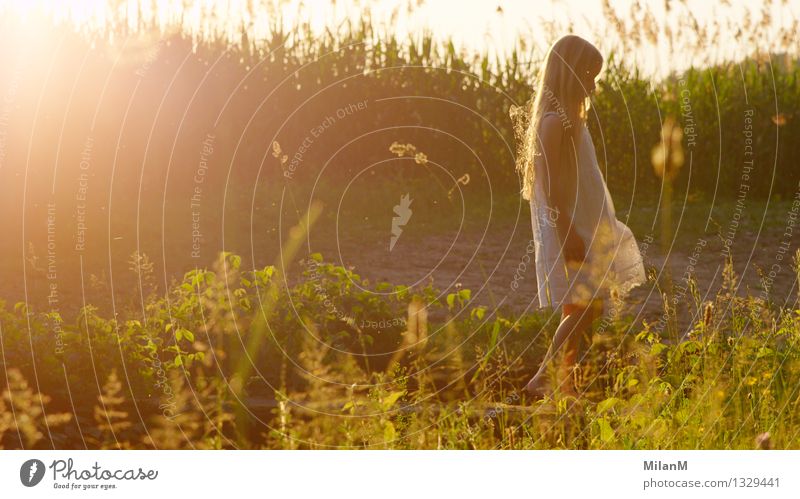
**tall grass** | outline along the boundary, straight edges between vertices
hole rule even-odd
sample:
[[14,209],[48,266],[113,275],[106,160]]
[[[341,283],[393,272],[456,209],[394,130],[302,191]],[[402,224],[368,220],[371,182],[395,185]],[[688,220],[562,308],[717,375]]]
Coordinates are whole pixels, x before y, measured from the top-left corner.
[[[219,270],[191,272],[168,293],[147,303],[149,318],[146,324],[130,317],[104,318],[87,308],[74,323],[63,323],[66,353],[55,358],[39,355],[35,365],[26,361],[29,341],[39,353],[56,347],[46,324],[54,318],[17,304],[12,311],[0,309],[4,368],[0,444],[6,448],[84,447],[99,448],[611,448],[629,449],[682,448],[751,448],[768,444],[776,448],[797,448],[800,359],[800,311],[775,309],[762,299],[736,296],[737,279],[729,262],[726,285],[710,302],[693,296],[698,313],[685,342],[667,344],[649,324],[635,330],[627,318],[603,318],[603,329],[581,363],[576,377],[581,399],[557,397],[528,405],[521,389],[545,349],[544,339],[557,323],[543,313],[514,317],[471,304],[468,290],[442,297],[432,288],[414,291],[400,287],[390,299],[352,290],[352,284],[366,285],[360,277],[316,257],[315,278],[292,287],[273,286],[274,268],[244,271],[235,255],[221,255]],[[424,303],[429,316],[419,323],[418,308],[405,307],[408,300]],[[354,312],[352,317],[340,317],[330,305]],[[247,356],[250,368],[228,360]],[[99,397],[80,387],[102,386]],[[420,326],[427,328],[426,341],[417,341]],[[374,283],[375,289],[385,289],[390,283]]]

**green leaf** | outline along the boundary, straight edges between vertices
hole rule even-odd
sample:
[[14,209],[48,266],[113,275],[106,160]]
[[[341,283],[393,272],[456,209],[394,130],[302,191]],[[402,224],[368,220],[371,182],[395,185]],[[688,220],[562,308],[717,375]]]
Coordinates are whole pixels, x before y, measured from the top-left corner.
[[408,393],[404,390],[401,391],[393,392],[382,399],[382,407],[384,411],[389,410],[397,401],[397,400],[403,396]]
[[666,345],[662,343],[655,343],[651,346],[650,353],[652,355],[659,355],[665,348],[666,350]]
[[176,341],[181,341],[183,338],[193,343],[194,339],[194,334],[187,329],[183,328],[178,328],[175,333]]
[[455,303],[456,295],[455,293],[447,294],[446,301],[449,308],[453,308]]
[[600,433],[600,437],[601,441],[607,443],[612,441],[615,436],[615,432],[606,418],[600,418],[596,420]]
[[760,358],[772,355],[774,351],[768,347],[762,347],[764,346],[760,347],[757,354],[756,359],[760,359]]
[[396,431],[394,425],[389,421],[387,421],[384,426],[384,442],[387,443],[394,441],[396,437]]
[[480,306],[473,309],[472,310],[471,314],[480,321],[481,321],[485,318],[486,307]]
[[701,348],[700,343],[694,340],[689,340],[691,341],[686,341],[680,344],[680,349],[685,352],[690,353],[698,352]]
[[596,410],[597,414],[601,414],[613,408],[618,403],[621,401],[619,398],[614,397],[610,397],[598,403]]

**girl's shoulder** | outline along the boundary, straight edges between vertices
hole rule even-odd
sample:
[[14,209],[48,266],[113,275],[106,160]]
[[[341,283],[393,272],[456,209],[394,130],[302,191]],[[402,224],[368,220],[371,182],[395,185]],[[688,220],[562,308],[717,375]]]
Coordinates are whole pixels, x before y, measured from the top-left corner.
[[555,128],[562,129],[563,127],[561,120],[557,112],[551,111],[546,111],[542,116],[540,122],[540,127],[545,128]]
[[548,143],[553,146],[562,142],[564,134],[564,126],[559,115],[554,112],[547,112],[541,117],[538,129],[543,146],[546,148]]

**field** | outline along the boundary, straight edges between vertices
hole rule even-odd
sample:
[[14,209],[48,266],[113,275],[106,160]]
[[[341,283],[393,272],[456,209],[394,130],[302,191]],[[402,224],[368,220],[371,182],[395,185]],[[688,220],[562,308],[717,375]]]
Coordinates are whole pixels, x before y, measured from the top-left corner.
[[[648,76],[622,58],[632,45],[609,50],[588,124],[620,219],[631,227],[645,257],[649,280],[593,325],[594,335],[573,375],[581,397],[560,395],[532,403],[521,390],[542,359],[560,316],[538,306],[528,205],[520,198],[513,108],[529,101],[542,49],[522,46],[506,58],[470,54],[427,33],[406,41],[373,25],[368,15],[319,37],[302,24],[288,30],[276,23],[266,39],[255,40],[244,27],[231,36],[132,21],[119,12],[114,24],[98,32],[42,19],[37,31],[6,16],[0,42],[0,209],[4,215],[0,251],[0,448],[127,448],[662,449],[800,449],[800,234],[795,228],[800,207],[800,119],[794,19],[767,44],[754,29],[742,46],[765,47],[733,60],[701,59],[693,67],[661,77]],[[688,17],[667,34],[662,25],[642,24],[636,36],[609,10],[607,22],[629,45],[664,38],[670,43],[732,29],[728,26],[694,27]],[[674,177],[656,175],[653,152],[672,120],[682,132]],[[392,222],[403,202],[412,211],[401,228]],[[552,25],[551,39],[565,29]]]

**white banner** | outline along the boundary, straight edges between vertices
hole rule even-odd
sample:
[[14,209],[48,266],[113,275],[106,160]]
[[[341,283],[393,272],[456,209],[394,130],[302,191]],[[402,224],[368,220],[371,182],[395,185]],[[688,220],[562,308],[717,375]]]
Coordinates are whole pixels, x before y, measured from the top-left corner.
[[0,498],[77,497],[142,498],[144,493],[156,497],[196,495],[200,497],[272,497],[285,494],[289,497],[361,498],[456,497],[478,498],[519,496],[538,497],[553,493],[565,497],[650,497],[721,497],[800,498],[800,486],[797,475],[800,451],[763,451],[4,451],[0,452]]

